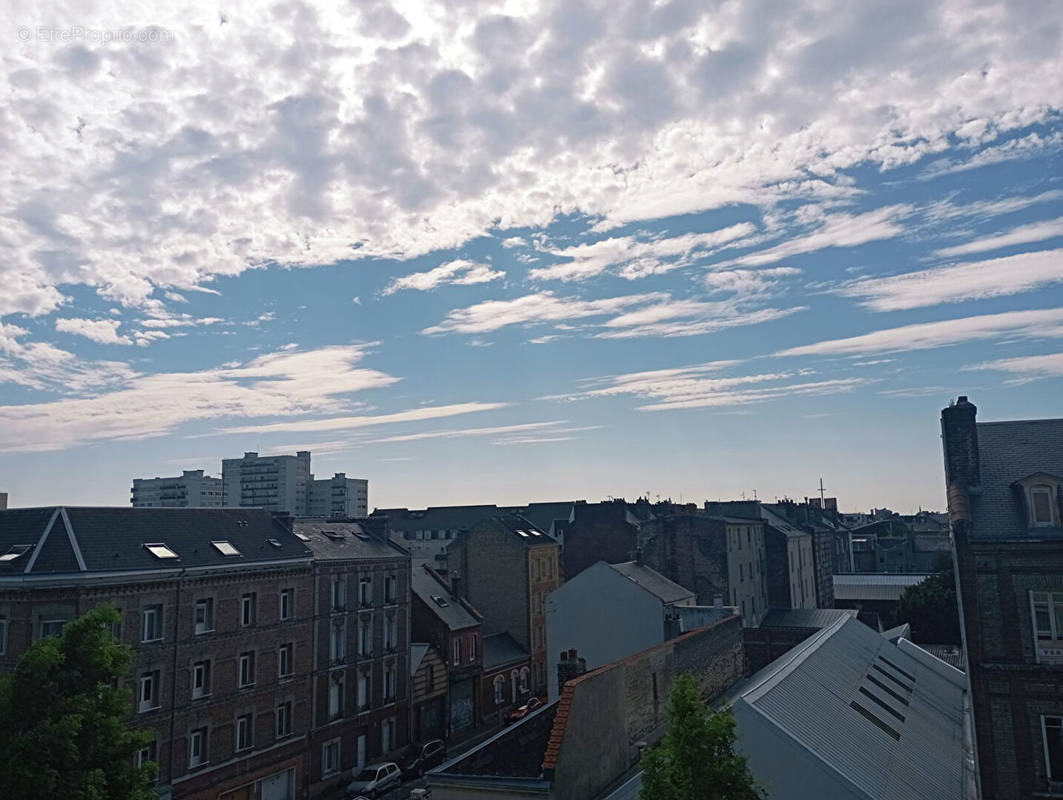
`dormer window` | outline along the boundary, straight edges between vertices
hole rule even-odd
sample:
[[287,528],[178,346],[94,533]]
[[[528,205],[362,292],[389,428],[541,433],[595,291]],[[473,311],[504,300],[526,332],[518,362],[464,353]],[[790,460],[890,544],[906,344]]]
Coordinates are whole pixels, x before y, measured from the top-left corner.
[[1060,513],[1060,488],[1063,483],[1063,478],[1045,473],[1035,473],[1013,484],[1017,491],[1021,494],[1028,528],[1062,527]]

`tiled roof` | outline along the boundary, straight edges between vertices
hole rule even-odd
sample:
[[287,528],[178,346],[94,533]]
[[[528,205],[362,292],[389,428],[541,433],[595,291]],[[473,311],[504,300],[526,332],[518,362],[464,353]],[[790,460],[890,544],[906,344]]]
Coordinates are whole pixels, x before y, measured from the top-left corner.
[[390,541],[376,535],[363,524],[353,521],[328,521],[316,519],[297,519],[294,524],[294,530],[297,535],[306,537],[305,544],[318,560],[373,559],[394,559],[400,557],[408,557],[408,553]]
[[527,660],[530,656],[507,632],[500,632],[486,636],[482,638],[483,649],[483,666],[485,673],[512,664]]
[[[159,571],[241,565],[311,559],[311,551],[280,521],[262,509],[220,508],[49,507],[0,510],[0,555],[19,545],[32,545],[29,551],[14,560],[0,562],[0,576],[43,576],[76,573]],[[159,558],[144,545],[163,544],[175,557]],[[237,554],[228,556],[216,542],[228,542]]]
[[969,497],[974,521],[971,536],[994,538],[1044,538],[1062,533],[1058,528],[1027,528],[1024,511],[1013,487],[1015,482],[1039,472],[1063,477],[1063,419],[977,423],[977,430],[980,471],[980,490]]
[[467,607],[463,601],[453,596],[448,588],[426,564],[413,569],[411,588],[413,592],[437,618],[441,620],[452,631],[460,630],[480,625],[482,620]]
[[635,561],[606,565],[629,579],[659,599],[665,604],[670,604],[689,599],[695,597],[694,593],[652,569]]
[[905,573],[901,574],[891,573],[862,573],[860,574],[837,574],[833,575],[834,595],[836,600],[873,600],[894,601],[899,600],[904,590],[925,580],[929,576],[925,574]]

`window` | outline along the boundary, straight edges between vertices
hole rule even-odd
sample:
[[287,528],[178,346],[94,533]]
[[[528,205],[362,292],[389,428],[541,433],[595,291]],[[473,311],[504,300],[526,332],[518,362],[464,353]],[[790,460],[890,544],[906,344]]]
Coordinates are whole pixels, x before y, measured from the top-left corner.
[[135,755],[134,763],[137,768],[143,767],[145,764],[157,761],[157,743],[154,739],[150,744],[138,750]]
[[333,775],[339,771],[340,755],[340,739],[335,739],[324,744],[322,751],[322,777]]
[[142,614],[142,636],[141,641],[146,642],[159,641],[162,637],[162,605],[150,605],[145,607]]
[[278,678],[287,678],[292,676],[294,672],[293,643],[287,643],[280,646],[278,650],[278,666],[277,668]]
[[529,671],[528,667],[522,667],[520,671],[520,692],[526,695],[529,691]]
[[390,664],[385,667],[384,676],[384,693],[385,701],[393,701],[396,696],[396,670],[394,664]]
[[249,627],[255,625],[257,620],[257,593],[248,593],[241,596],[241,627]]
[[276,738],[280,739],[288,736],[292,734],[292,711],[293,705],[291,701],[287,701],[279,704],[276,711]]
[[511,697],[513,702],[515,703],[517,699],[519,681],[520,679],[520,674],[517,669],[513,669],[510,674]]
[[391,604],[397,602],[397,577],[393,575],[390,575],[385,578],[385,599],[386,603]]
[[460,638],[455,638],[453,641],[453,663],[456,667],[461,664],[462,650],[462,643]]
[[396,636],[397,624],[394,617],[389,617],[385,619],[384,638],[384,646],[387,651],[393,651],[396,647]]
[[328,705],[328,714],[330,721],[342,716],[344,703],[344,679],[342,673],[338,673],[333,676],[329,686]]
[[138,703],[138,712],[145,712],[159,707],[159,671],[155,670],[142,673],[139,680]]
[[362,577],[359,581],[359,601],[362,606],[368,606],[372,604],[372,580],[368,577]]
[[[472,663],[476,661],[477,655],[477,638],[474,633],[469,639],[469,662]],[[543,626],[539,626],[540,633]]]
[[0,616],[0,655],[4,655],[6,652],[6,645],[8,625],[8,620],[4,617]]
[[214,628],[213,598],[204,598],[196,601],[194,609],[195,634],[202,634],[212,632]]
[[163,543],[145,543],[144,546],[153,556],[159,559],[174,559],[178,558],[177,553]]
[[0,563],[13,561],[32,549],[33,545],[26,544],[22,545],[14,545],[4,554],[0,556]]
[[205,697],[211,693],[211,665],[209,661],[201,661],[193,664],[192,675],[192,698],[195,699]]
[[367,708],[369,704],[369,696],[370,674],[367,672],[361,672],[358,677],[357,690],[357,705],[359,710],[363,710]]
[[279,601],[279,620],[284,621],[292,618],[294,611],[294,589],[281,589]]
[[381,728],[381,743],[382,751],[386,752],[395,749],[395,735],[396,723],[394,718],[389,718],[383,721]]
[[253,725],[252,714],[239,716],[236,721],[236,738],[235,747],[237,751],[249,749],[253,746]]
[[370,656],[372,652],[372,616],[360,619],[359,626],[359,654],[362,656]]
[[241,555],[240,551],[228,541],[222,540],[220,541],[212,541],[211,544],[223,555],[228,557]]
[[1063,663],[1063,591],[1055,592],[1031,592],[1031,608],[1033,621],[1037,660],[1040,663]]
[[333,579],[332,588],[332,611],[341,611],[345,609],[346,589],[346,583],[345,578],[342,577]]
[[250,686],[255,683],[255,655],[253,651],[240,654],[238,664],[238,687],[242,688]]
[[42,620],[40,624],[40,632],[41,638],[60,635],[63,626],[66,620],[56,619]]
[[1041,719],[1046,763],[1049,780],[1056,782],[1063,781],[1063,717],[1053,716],[1042,716]]
[[503,675],[498,675],[493,679],[494,697],[494,702],[496,706],[503,704],[503,695],[505,683],[505,679]]
[[1052,491],[1050,487],[1044,486],[1037,486],[1030,490],[1032,518],[1034,526],[1050,526],[1053,524],[1052,513]]
[[207,763],[208,732],[206,728],[201,728],[190,731],[189,736],[189,767],[195,767]]
[[333,624],[330,639],[330,664],[340,664],[344,662],[346,658],[346,625],[345,620],[341,619]]

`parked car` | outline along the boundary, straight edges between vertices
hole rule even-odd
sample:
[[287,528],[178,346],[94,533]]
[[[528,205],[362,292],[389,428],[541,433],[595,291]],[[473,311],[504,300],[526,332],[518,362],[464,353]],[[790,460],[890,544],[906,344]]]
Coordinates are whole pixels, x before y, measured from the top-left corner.
[[348,798],[355,798],[363,796],[373,800],[388,789],[398,786],[401,780],[401,772],[398,765],[393,762],[383,762],[365,766],[361,771],[354,775],[352,782],[348,785],[346,791]]
[[543,700],[538,697],[532,697],[528,702],[508,714],[505,719],[506,725],[519,721],[543,705]]
[[412,744],[406,750],[401,761],[403,777],[408,778],[420,777],[428,770],[437,766],[445,761],[446,757],[445,743],[438,739],[433,739],[420,745]]

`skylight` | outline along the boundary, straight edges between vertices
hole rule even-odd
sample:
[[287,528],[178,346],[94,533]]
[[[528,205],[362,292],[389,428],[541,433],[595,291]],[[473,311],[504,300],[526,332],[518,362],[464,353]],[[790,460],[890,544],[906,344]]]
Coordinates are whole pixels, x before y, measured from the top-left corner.
[[298,532],[294,533],[296,534],[297,538],[304,542],[310,542],[310,537],[305,534]]
[[527,538],[529,537],[529,533],[525,531],[521,530],[518,530],[517,533],[518,533],[523,537]]
[[211,541],[211,543],[223,556],[240,556],[241,554],[237,548],[228,541],[224,540]]
[[280,541],[274,538],[267,539],[267,543],[276,548],[280,548],[282,545]]
[[431,598],[439,607],[444,608],[448,606],[446,599],[441,596],[436,595],[432,595]]
[[173,559],[178,558],[178,554],[170,548],[165,543],[145,543],[144,546],[154,557],[161,559]]
[[9,562],[13,561],[31,549],[32,549],[32,545],[13,545],[9,551],[0,557],[0,562]]

